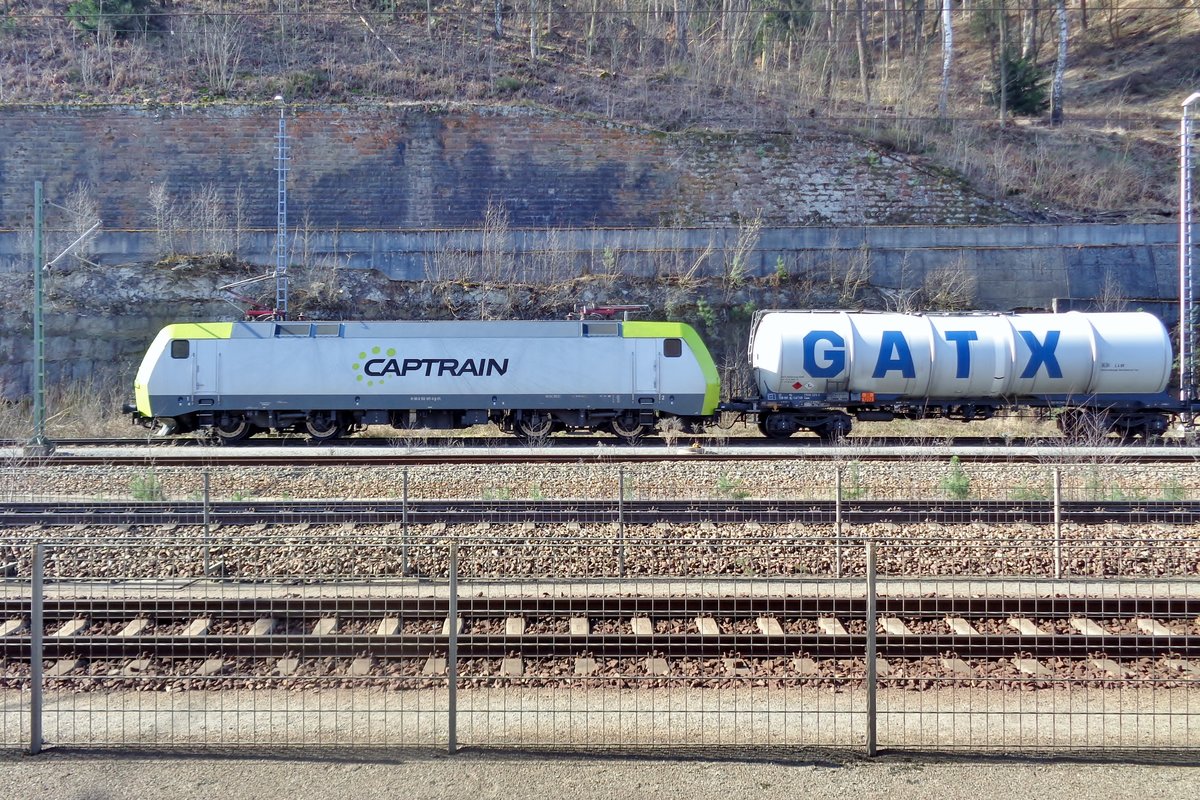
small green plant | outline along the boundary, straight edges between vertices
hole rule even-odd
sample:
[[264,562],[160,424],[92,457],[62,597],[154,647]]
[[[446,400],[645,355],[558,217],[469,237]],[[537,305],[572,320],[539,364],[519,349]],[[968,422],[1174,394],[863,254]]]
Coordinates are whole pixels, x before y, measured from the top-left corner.
[[790,277],[790,273],[782,256],[777,256],[774,268],[774,284],[778,286],[788,281]]
[[1179,482],[1173,479],[1166,482],[1161,488],[1161,498],[1166,501],[1175,502],[1182,501],[1187,499],[1187,493],[1186,488]]
[[867,492],[866,488],[862,481],[860,471],[860,463],[856,460],[850,462],[847,467],[847,471],[842,484],[842,498],[845,500],[852,500],[861,499],[866,496]]
[[154,471],[150,470],[144,474],[132,476],[130,483],[131,492],[134,499],[148,502],[165,500],[165,492]]
[[544,496],[541,485],[536,483],[529,486],[528,495],[530,500],[540,501],[544,499]]
[[723,474],[718,477],[716,492],[718,496],[727,499],[741,500],[749,497],[751,493],[744,488],[744,484],[739,480],[735,479],[731,479]]
[[517,78],[510,76],[501,76],[495,80],[495,88],[498,93],[504,93],[509,94],[517,92],[525,86],[524,82]]
[[511,487],[496,487],[494,488],[484,489],[482,493],[482,499],[490,501],[493,500],[511,500],[513,497],[513,491]]
[[1009,499],[1023,501],[1035,501],[1048,500],[1050,496],[1051,492],[1043,487],[1039,487],[1026,484],[1019,484],[1011,489],[1009,493]]
[[618,254],[616,250],[610,246],[606,246],[603,250],[601,256],[601,261],[605,275],[617,275],[619,270],[618,259]]
[[256,498],[253,493],[241,490],[236,490],[231,494],[230,499],[235,502],[240,502]]
[[951,456],[949,470],[940,483],[941,490],[948,498],[958,500],[967,499],[971,493],[971,483],[970,478],[963,469],[958,456]]
[[697,314],[707,330],[711,334],[716,330],[717,320],[716,310],[709,304],[705,298],[699,298],[697,302],[696,309]]

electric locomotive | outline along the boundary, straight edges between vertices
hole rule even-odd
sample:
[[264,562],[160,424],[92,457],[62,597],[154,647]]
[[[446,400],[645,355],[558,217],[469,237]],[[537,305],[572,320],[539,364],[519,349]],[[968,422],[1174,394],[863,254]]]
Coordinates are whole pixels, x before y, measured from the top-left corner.
[[636,439],[653,428],[660,417],[678,417],[687,431],[713,416],[720,398],[716,366],[701,338],[687,324],[614,320],[572,320],[564,321],[348,322],[231,322],[169,325],[152,342],[135,377],[135,401],[124,408],[138,422],[166,434],[208,429],[224,443],[236,443],[258,431],[301,431],[316,440],[333,439],[373,423],[400,429],[458,429],[493,421],[504,430],[535,439],[558,430],[606,430],[624,439]]

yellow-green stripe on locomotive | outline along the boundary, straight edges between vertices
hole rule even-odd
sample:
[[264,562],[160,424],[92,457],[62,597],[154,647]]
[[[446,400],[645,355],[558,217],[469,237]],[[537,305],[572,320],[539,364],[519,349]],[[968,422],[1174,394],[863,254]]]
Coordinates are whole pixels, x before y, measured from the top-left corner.
[[135,381],[134,419],[178,432],[208,427],[230,442],[260,430],[300,430],[324,439],[374,423],[404,428],[456,429],[489,422],[531,437],[559,430],[608,430],[629,439],[649,431],[661,417],[677,417],[687,426],[698,425],[716,411],[720,393],[716,367],[702,340],[690,326],[681,323],[570,320],[560,321],[347,322],[257,322],[180,324],[164,327],[147,351]]

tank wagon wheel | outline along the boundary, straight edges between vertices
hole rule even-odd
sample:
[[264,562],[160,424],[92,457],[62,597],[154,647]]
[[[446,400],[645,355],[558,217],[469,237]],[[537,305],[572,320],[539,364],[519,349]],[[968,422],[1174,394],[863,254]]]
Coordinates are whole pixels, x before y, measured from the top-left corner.
[[309,436],[316,441],[326,441],[339,437],[344,433],[344,429],[336,413],[328,414],[317,412],[308,416],[305,421],[304,427]]
[[516,430],[519,436],[528,439],[538,439],[548,437],[553,429],[554,421],[553,416],[546,412],[525,412],[521,418],[516,424]]
[[775,419],[775,415],[760,415],[757,425],[759,431],[764,437],[776,440],[783,440],[788,439],[799,429],[791,420],[783,419]]
[[255,429],[253,425],[242,417],[229,417],[217,421],[213,426],[213,431],[220,444],[236,444],[248,438],[254,433]]
[[649,426],[636,421],[636,418],[629,415],[621,415],[612,419],[609,425],[611,432],[626,443],[632,443],[646,435],[649,430]]
[[848,419],[838,418],[812,429],[823,442],[839,442],[845,439],[849,434],[851,427],[850,423]]

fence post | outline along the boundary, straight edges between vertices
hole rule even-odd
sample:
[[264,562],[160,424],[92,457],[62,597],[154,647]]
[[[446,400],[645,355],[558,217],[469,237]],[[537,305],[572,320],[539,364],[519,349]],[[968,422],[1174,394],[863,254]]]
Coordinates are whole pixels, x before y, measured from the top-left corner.
[[457,752],[457,683],[458,611],[457,594],[458,590],[457,571],[458,564],[457,539],[452,539],[450,543],[449,564],[449,596],[448,600],[449,636],[447,659],[448,703],[448,753],[452,755]]
[[206,469],[203,473],[203,506],[202,510],[203,520],[203,536],[204,540],[203,555],[203,573],[207,578],[210,574],[210,547],[209,543],[210,533],[210,473]]
[[867,541],[866,627],[866,752],[869,758],[875,756],[877,747],[877,687],[876,594],[876,553],[874,541]]
[[619,560],[619,577],[624,578],[626,574],[625,556],[626,558],[625,547],[624,502],[625,486],[625,472],[622,465],[619,469],[618,514]]
[[843,574],[842,543],[843,532],[842,505],[843,488],[842,483],[843,476],[841,466],[837,465],[835,477],[835,577],[840,579]]
[[43,644],[44,622],[43,610],[44,596],[44,544],[38,543],[33,546],[30,627],[31,638],[30,655],[30,682],[31,688],[30,717],[30,735],[29,754],[35,755],[41,752],[43,744]]
[[1053,471],[1053,503],[1054,533],[1054,567],[1056,580],[1062,578],[1062,535],[1061,512],[1062,507],[1061,492],[1061,469],[1056,466]]
[[402,551],[402,575],[407,577],[410,573],[408,539],[408,493],[409,479],[408,468],[404,466],[403,471],[402,519],[401,543]]

